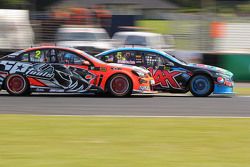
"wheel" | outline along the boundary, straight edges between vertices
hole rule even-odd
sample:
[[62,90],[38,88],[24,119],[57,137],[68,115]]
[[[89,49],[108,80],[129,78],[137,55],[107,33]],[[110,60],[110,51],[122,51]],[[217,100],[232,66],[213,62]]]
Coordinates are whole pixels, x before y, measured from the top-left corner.
[[8,93],[12,95],[25,95],[29,94],[30,91],[29,86],[27,79],[23,76],[18,74],[13,74],[9,76],[8,77],[5,82],[5,87]]
[[120,97],[127,96],[131,95],[132,91],[132,83],[130,79],[125,75],[121,74],[117,74],[117,75],[112,76],[109,81],[108,84],[108,93],[112,96],[118,96]]
[[199,97],[205,97],[210,95],[213,91],[213,84],[211,80],[208,76],[202,75],[197,75],[193,77],[190,82],[190,91],[194,96]]

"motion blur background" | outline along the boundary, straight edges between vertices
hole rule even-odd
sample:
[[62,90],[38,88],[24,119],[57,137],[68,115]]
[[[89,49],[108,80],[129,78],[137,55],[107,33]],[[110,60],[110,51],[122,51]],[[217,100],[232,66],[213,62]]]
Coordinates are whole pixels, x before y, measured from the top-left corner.
[[[250,83],[244,83],[242,90],[238,96],[231,98],[226,97],[192,98],[174,96],[144,97],[120,98],[95,97],[71,95],[67,96],[55,95],[36,95],[24,97],[11,97],[5,94],[0,96],[0,167],[67,167],[71,166],[108,167],[155,167],[199,167],[249,167],[250,161],[250,118],[249,107]],[[190,62],[200,62],[225,68],[233,72],[235,76],[235,82],[250,82],[250,1],[242,0],[227,1],[221,0],[0,0],[0,57],[18,50],[37,45],[63,45],[79,48],[94,55],[104,50],[129,45],[138,45],[166,50]],[[119,31],[130,31],[124,34]],[[152,33],[142,33],[143,30]],[[240,97],[245,94],[249,97]]]
[[[225,1],[223,0],[125,0],[85,0],[1,0],[0,7],[0,55],[2,56],[14,51],[37,45],[60,45],[74,47],[81,49],[93,55],[108,49],[119,47],[127,45],[140,45],[153,48],[162,49],[172,52],[177,56],[191,62],[198,62],[217,66],[225,68],[231,71],[235,74],[235,81],[250,81],[250,1],[244,0]],[[132,38],[123,39],[126,37],[119,35],[119,31],[133,31],[137,32],[131,37],[138,37],[138,39]],[[154,34],[142,34],[141,31],[153,32]],[[141,45],[137,41],[143,41]],[[140,40],[138,36],[143,36]]]

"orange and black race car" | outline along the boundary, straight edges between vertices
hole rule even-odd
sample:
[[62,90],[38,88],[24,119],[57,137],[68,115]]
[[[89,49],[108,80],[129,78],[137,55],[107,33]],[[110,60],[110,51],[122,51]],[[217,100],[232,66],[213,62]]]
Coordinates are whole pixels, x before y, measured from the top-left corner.
[[151,89],[151,85],[155,83],[149,71],[143,69],[138,67],[118,64],[108,64],[91,56],[84,52],[73,48],[69,48],[53,46],[44,46],[42,47],[35,47],[13,53],[0,59],[0,88],[7,90],[10,95],[24,95],[29,94],[32,92],[60,92],[65,93],[69,92],[74,93],[88,93],[94,91],[98,93],[107,93],[113,96],[127,96],[133,93],[152,93]]

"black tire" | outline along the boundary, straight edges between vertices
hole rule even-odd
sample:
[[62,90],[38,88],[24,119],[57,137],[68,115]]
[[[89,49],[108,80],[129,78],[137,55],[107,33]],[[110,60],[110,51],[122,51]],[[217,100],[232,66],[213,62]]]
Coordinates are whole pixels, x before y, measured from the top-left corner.
[[194,75],[196,76],[192,77],[189,85],[190,91],[193,95],[193,96],[198,97],[206,97],[210,95],[213,91],[213,83],[210,77],[206,75]]
[[10,95],[14,95],[18,96],[25,95],[29,95],[30,93],[29,83],[27,79],[23,76],[19,74],[13,74],[9,75],[5,81],[5,88]]
[[107,85],[108,94],[112,96],[121,97],[130,96],[132,93],[132,82],[130,78],[123,74],[116,74],[111,77],[108,82]]

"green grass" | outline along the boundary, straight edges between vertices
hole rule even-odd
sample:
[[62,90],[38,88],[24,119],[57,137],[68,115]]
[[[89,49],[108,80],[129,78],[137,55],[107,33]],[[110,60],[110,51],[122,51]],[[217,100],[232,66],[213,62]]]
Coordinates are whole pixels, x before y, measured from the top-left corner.
[[0,167],[78,167],[82,166],[87,167],[248,167],[250,163],[250,119],[246,119],[200,118],[118,118],[104,117],[48,116],[0,115]]
[[246,87],[235,87],[234,90],[236,93],[236,95],[250,95],[250,88]]
[[166,34],[171,34],[172,31],[171,22],[163,20],[140,20],[136,22],[136,24],[137,26],[146,28],[148,31],[157,33]]

